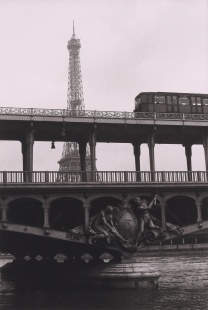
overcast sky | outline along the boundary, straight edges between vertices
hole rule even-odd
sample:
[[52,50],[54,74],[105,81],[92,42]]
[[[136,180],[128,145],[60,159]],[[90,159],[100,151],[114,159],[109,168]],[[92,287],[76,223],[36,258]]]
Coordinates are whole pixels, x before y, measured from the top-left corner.
[[[134,96],[143,91],[163,91],[208,93],[208,2],[203,0],[40,0],[0,0],[0,38],[1,42],[0,57],[0,106],[20,107],[67,108],[67,87],[69,54],[67,48],[67,43],[72,35],[72,25],[74,19],[76,36],[81,39],[81,49],[80,53],[85,105],[86,110],[103,110],[132,111],[134,107]],[[135,170],[132,146],[97,144],[97,170]],[[186,170],[185,156],[183,147],[169,146],[156,146],[156,170]],[[57,142],[55,150],[51,150],[49,143],[35,143],[34,170],[58,170],[57,161],[61,158],[62,144]],[[1,155],[0,170],[22,170],[21,146],[19,142],[1,142]],[[202,147],[193,147],[193,170],[204,170],[204,156]],[[142,150],[142,170],[149,170],[149,164],[147,147],[143,145]]]

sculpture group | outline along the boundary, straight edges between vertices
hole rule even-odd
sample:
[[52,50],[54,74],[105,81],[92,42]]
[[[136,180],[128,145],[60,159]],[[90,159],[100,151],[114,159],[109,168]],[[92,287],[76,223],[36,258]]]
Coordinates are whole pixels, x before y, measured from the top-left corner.
[[[112,245],[118,245],[127,250],[135,250],[143,244],[147,245],[157,240],[163,240],[166,238],[166,234],[162,229],[162,225],[160,221],[151,215],[149,211],[156,202],[157,197],[156,195],[150,203],[145,199],[138,197],[134,198],[131,204],[130,204],[125,200],[120,203],[116,206],[107,205],[104,210],[102,210],[97,214],[91,218],[88,235],[88,242],[91,244],[95,244],[103,246]],[[181,235],[182,231],[179,226],[168,223],[166,225],[166,230],[175,235]]]

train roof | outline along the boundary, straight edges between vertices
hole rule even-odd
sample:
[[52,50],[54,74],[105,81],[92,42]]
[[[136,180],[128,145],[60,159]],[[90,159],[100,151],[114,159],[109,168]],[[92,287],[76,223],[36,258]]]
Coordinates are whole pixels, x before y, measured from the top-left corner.
[[162,95],[166,96],[170,95],[181,96],[190,96],[197,97],[195,96],[204,97],[208,97],[208,94],[191,93],[187,93],[175,92],[142,92],[138,94],[135,98],[136,99],[142,95],[155,95],[162,96]]

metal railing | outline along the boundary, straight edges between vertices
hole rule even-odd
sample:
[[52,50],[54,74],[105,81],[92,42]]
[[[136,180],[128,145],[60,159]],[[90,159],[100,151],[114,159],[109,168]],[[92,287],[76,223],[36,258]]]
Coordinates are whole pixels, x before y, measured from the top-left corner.
[[168,113],[146,112],[135,112],[113,111],[107,111],[85,110],[79,110],[57,109],[51,109],[29,108],[24,108],[4,107],[0,107],[0,115],[5,115],[28,116],[46,116],[55,117],[60,116],[72,118],[88,118],[92,117],[95,118],[130,119],[142,119],[165,120],[172,120],[195,121],[208,121],[208,114],[196,114],[174,113]]
[[171,183],[208,182],[208,171],[190,171],[192,172],[184,171],[158,171],[154,172],[148,171],[144,171],[139,172],[135,171],[94,171],[96,172],[88,171],[73,171],[69,172],[51,171],[35,171],[31,172],[13,171],[2,171],[0,174],[0,184],[6,184],[29,183],[55,183],[60,184],[85,182],[106,183],[136,183],[134,182],[145,183],[153,182],[160,183]]

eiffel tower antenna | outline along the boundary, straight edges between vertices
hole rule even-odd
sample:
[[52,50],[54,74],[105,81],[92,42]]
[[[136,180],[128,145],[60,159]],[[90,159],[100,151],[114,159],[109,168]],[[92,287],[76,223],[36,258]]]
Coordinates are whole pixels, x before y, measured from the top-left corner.
[[73,33],[72,37],[75,38],[75,31],[74,20],[73,22]]

